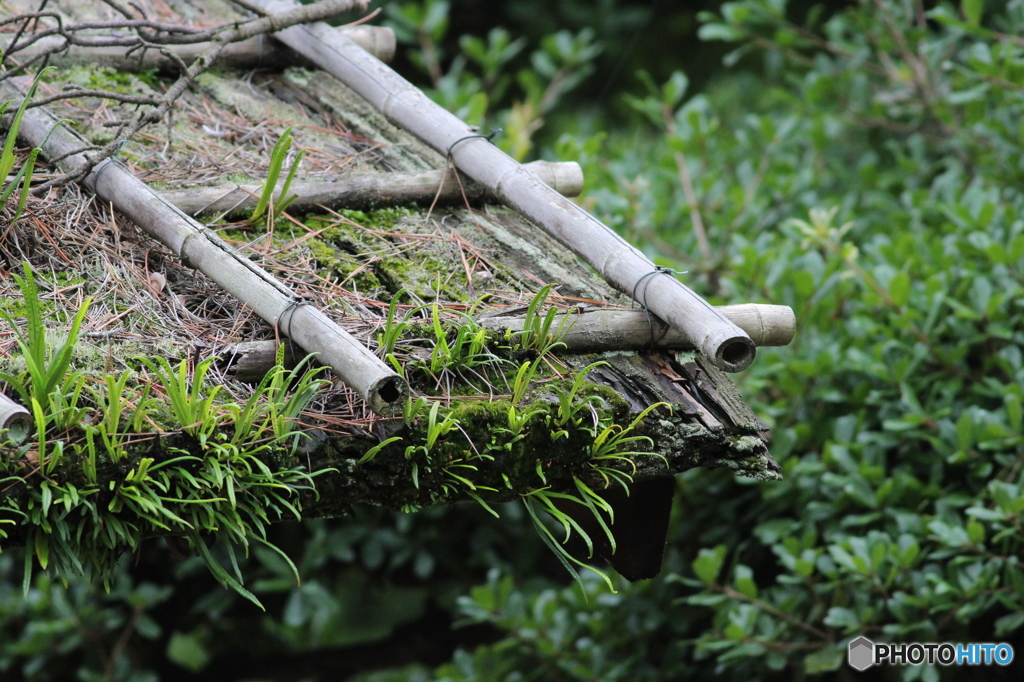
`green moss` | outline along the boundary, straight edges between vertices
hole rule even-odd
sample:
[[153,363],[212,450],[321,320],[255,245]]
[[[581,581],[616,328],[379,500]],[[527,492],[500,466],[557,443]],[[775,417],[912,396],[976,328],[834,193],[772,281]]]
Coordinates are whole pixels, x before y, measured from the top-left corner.
[[333,267],[334,263],[338,258],[338,251],[319,239],[308,239],[305,243],[312,253],[317,262],[318,267]]
[[[335,270],[335,276],[344,279],[361,267],[354,284],[362,291],[381,289],[394,293],[404,288],[421,300],[467,301],[466,282],[461,262],[452,246],[442,239],[426,239],[411,253],[399,239],[381,235],[376,232],[401,231],[413,235],[423,220],[416,211],[402,207],[368,211],[345,210],[340,212],[345,220],[324,216],[308,216],[304,223],[309,229],[317,232],[321,244],[312,247],[321,265],[328,261]],[[348,262],[342,263],[332,259],[341,257]],[[329,255],[327,248],[336,249]],[[387,296],[379,292],[386,301]]]
[[389,207],[365,211],[343,209],[338,212],[341,216],[365,228],[380,230],[388,230],[393,228],[404,219],[414,217],[418,218],[420,214],[417,210],[405,207]]
[[[576,399],[580,401],[596,395],[602,399],[594,405],[600,427],[595,429],[589,418],[576,427],[556,425],[557,399],[550,393],[560,388],[557,381],[539,387],[533,400],[515,406],[508,398],[457,400],[438,414],[436,424],[448,418],[456,421],[459,428],[451,428],[426,451],[430,428],[429,419],[421,415],[412,426],[399,431],[400,441],[387,446],[368,463],[351,465],[374,444],[368,442],[344,452],[326,444],[318,453],[323,459],[317,464],[347,471],[325,475],[322,483],[337,492],[352,485],[356,478],[374,489],[373,500],[396,509],[449,503],[470,498],[470,492],[491,503],[508,500],[549,485],[556,489],[571,489],[573,476],[597,479],[588,457],[597,433],[629,413],[628,405],[613,391],[586,381]],[[518,433],[514,433],[509,418],[512,407],[517,416],[532,415]],[[613,461],[601,463],[630,474],[632,470],[626,463]],[[322,495],[332,496],[318,483]]]
[[119,71],[110,67],[83,66],[64,67],[58,72],[54,80],[63,83],[76,85],[82,88],[94,90],[104,90],[126,94],[149,94],[158,81],[155,70],[134,73]]

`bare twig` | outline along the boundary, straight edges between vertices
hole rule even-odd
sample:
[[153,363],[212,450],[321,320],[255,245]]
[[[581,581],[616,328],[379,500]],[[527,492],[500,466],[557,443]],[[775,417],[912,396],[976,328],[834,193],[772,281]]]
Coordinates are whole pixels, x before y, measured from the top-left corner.
[[[365,9],[367,0],[324,0],[315,4],[296,8],[288,11],[237,24],[233,24],[208,31],[199,31],[190,27],[147,20],[127,20],[119,22],[84,22],[73,26],[92,28],[110,28],[113,24],[133,28],[153,28],[187,34],[198,41],[209,41],[210,45],[167,90],[165,94],[154,102],[146,102],[150,107],[138,113],[132,120],[123,122],[114,138],[99,150],[88,157],[86,166],[73,172],[53,179],[33,189],[35,195],[40,196],[54,187],[62,186],[84,177],[100,162],[114,155],[122,146],[145,126],[163,120],[177,100],[198,76],[208,70],[220,53],[228,44],[256,36],[279,31],[295,25],[323,20],[353,9]],[[157,41],[150,35],[149,40]]]
[[[699,202],[696,195],[685,155],[682,151],[675,151],[674,160],[677,166],[681,184],[690,212],[691,221],[703,262],[710,264],[712,259],[712,255],[703,220],[700,211]],[[663,111],[663,119],[667,132],[674,137],[678,137],[678,129],[671,111],[666,107]]]
[[59,93],[33,101],[27,106],[30,108],[47,105],[57,101],[89,97],[94,97],[112,100],[129,104],[157,106],[159,102],[157,98],[144,96],[119,93],[111,91],[86,89],[75,86],[70,86]]

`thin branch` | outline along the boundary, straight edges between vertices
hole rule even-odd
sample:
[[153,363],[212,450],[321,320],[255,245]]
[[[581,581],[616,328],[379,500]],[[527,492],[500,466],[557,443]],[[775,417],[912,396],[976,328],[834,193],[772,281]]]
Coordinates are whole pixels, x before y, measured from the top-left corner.
[[[38,19],[26,19],[24,23],[19,27],[14,37],[10,42],[12,44],[16,44],[30,24],[38,23]],[[42,12],[45,8],[49,0],[41,0],[38,11]],[[4,58],[7,56],[4,53]]]
[[[689,171],[685,155],[682,151],[676,151],[673,156],[677,166],[681,184],[689,207],[691,221],[703,262],[707,264],[711,263],[712,255],[703,220],[700,211],[699,202],[697,198]],[[678,137],[678,130],[672,112],[666,107],[663,113],[663,119],[668,133],[674,137]]]
[[112,140],[98,151],[88,157],[85,166],[74,173],[57,177],[32,189],[33,193],[38,196],[52,188],[65,185],[82,177],[86,177],[98,163],[114,155],[122,146],[145,126],[163,120],[177,100],[197,77],[209,69],[221,52],[231,43],[268,33],[277,32],[294,25],[321,21],[353,9],[366,7],[366,0],[324,0],[313,5],[301,6],[289,11],[237,24],[229,28],[223,28],[214,37],[209,46],[168,89],[164,95],[150,104],[152,108],[139,114],[134,120],[126,121]]
[[94,97],[112,100],[128,104],[157,106],[159,102],[158,98],[145,96],[125,94],[103,90],[95,90],[75,87],[31,102],[27,108],[31,108],[48,105],[52,102],[87,97]]
[[267,11],[260,7],[250,3],[245,0],[228,0],[232,3],[259,17],[267,16]]
[[711,588],[721,592],[731,598],[746,602],[762,610],[795,626],[824,641],[831,641],[831,635],[781,610],[776,607],[761,600],[747,596],[727,585],[712,585]]
[[112,8],[123,16],[127,19],[133,19],[132,14],[129,9],[115,0],[102,0],[100,1]]

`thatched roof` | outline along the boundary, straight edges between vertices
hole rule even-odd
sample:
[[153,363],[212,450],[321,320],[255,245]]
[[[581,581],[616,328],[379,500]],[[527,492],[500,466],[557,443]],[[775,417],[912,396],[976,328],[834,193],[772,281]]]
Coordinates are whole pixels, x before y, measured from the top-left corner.
[[[577,479],[596,491],[615,481],[615,470],[636,482],[696,467],[729,467],[740,475],[771,480],[780,471],[767,452],[765,427],[747,407],[730,378],[694,350],[618,350],[581,354],[520,348],[510,335],[490,330],[485,345],[447,362],[442,348],[464,341],[489,317],[523,314],[543,285],[556,284],[542,304],[584,316],[594,309],[630,309],[630,300],[603,281],[570,251],[511,210],[485,199],[435,206],[373,193],[358,200],[358,208],[323,208],[256,223],[206,214],[203,219],[237,253],[245,256],[372,350],[377,350],[383,331],[405,317],[408,324],[392,353],[412,391],[396,403],[397,415],[375,414],[358,394],[339,381],[318,392],[302,413],[298,431],[309,436],[293,454],[282,440],[255,454],[269,469],[299,471],[283,482],[302,494],[285,498],[308,515],[342,515],[352,504],[367,503],[407,509],[473,498],[487,505],[543,490],[578,492]],[[190,535],[225,525],[182,515],[187,506],[166,503],[176,518],[115,500],[122,487],[153,485],[162,499],[228,499],[227,492],[195,473],[211,455],[209,442],[232,440],[228,417],[202,437],[176,416],[152,358],[195,367],[214,356],[201,395],[243,406],[255,390],[238,371],[262,362],[246,343],[284,341],[290,354],[305,354],[289,342],[287,325],[275,328],[90,191],[72,183],[29,202],[24,215],[0,235],[0,307],[18,323],[30,317],[14,278],[28,262],[34,274],[51,349],[63,343],[73,316],[91,299],[71,354],[70,370],[84,376],[76,423],[50,423],[46,443],[7,449],[8,475],[0,517],[11,542],[45,538],[66,569],[87,554],[101,568],[100,550],[129,546],[150,534]],[[294,65],[278,71],[272,64],[249,70],[214,67],[181,96],[167,124],[147,127],[120,150],[119,162],[154,190],[188,194],[189,189],[260,184],[268,172],[273,146],[292,126],[293,150],[302,149],[301,181],[333,181],[445,169],[445,158],[391,123],[349,89],[324,72]],[[173,80],[173,75],[64,63],[39,86],[38,97],[76,86],[149,96]],[[91,504],[61,518],[68,528],[102,517],[125,525],[121,535],[69,541],[51,537],[58,523],[26,512],[48,487],[67,500],[71,485]],[[90,97],[53,102],[48,108],[96,145],[111,139],[111,122],[132,116],[133,106]],[[103,404],[92,392],[124,372],[121,453],[100,441],[95,481],[87,473],[87,427],[102,422]],[[234,11],[219,2],[142,2],[164,21],[210,23]],[[288,512],[283,500],[263,497],[262,482],[235,471],[243,495],[269,508],[268,519]],[[16,376],[25,366],[14,329],[0,335],[0,369]],[[118,17],[107,3],[50,2],[74,20]],[[604,431],[646,438],[622,443],[616,456],[594,463]],[[577,421],[559,422],[556,411],[581,371],[596,362],[570,397]],[[236,539],[260,524],[238,510],[233,491],[231,504],[216,512],[244,519],[231,529]],[[513,397],[517,373],[526,361],[539,371],[524,395]],[[516,435],[510,427],[509,409],[538,415]],[[145,459],[164,474],[158,484],[134,478]],[[128,414],[147,398],[155,399],[147,413],[133,423]],[[428,445],[429,432],[446,419],[452,424]],[[63,441],[63,459],[51,466],[54,444]],[[394,439],[364,463],[359,459],[388,438]],[[36,175],[42,181],[58,170],[50,165]],[[34,3],[10,2],[15,12]],[[662,402],[638,422],[635,417]]]

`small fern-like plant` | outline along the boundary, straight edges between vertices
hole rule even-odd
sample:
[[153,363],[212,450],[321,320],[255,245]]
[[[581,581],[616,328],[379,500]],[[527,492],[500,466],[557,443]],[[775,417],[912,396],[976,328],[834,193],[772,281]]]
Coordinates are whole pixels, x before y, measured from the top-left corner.
[[158,357],[152,360],[143,360],[144,364],[156,375],[170,402],[172,412],[184,431],[198,440],[204,447],[221,422],[219,407],[215,401],[221,387],[216,386],[203,395],[204,380],[215,358],[209,358],[198,363],[190,376],[187,360],[182,360],[175,370],[164,357]]
[[313,358],[311,354],[303,358],[291,371],[284,368],[285,345],[281,344],[277,350],[276,363],[269,373],[265,386],[265,394],[268,406],[268,415],[275,442],[283,443],[290,439],[289,447],[293,450],[297,447],[301,434],[295,427],[302,412],[317,392],[329,385],[330,381],[317,376],[326,371],[326,367],[310,367]]
[[558,400],[558,407],[552,421],[556,426],[566,428],[577,428],[581,423],[583,419],[576,416],[592,403],[600,403],[602,399],[598,396],[590,396],[575,404],[575,399],[586,380],[586,378],[592,370],[600,366],[608,366],[606,361],[597,361],[578,371],[572,384],[568,391],[555,389]]
[[[554,492],[547,488],[534,490],[522,496],[527,511],[542,541],[548,546],[585,593],[585,587],[576,569],[577,566],[592,571],[603,579],[610,591],[615,592],[614,586],[606,573],[574,557],[564,546],[574,531],[588,547],[589,556],[593,556],[593,540],[575,519],[556,505],[556,500],[563,500],[570,503],[581,505],[594,515],[610,544],[614,548],[615,542],[610,529],[602,517],[594,498],[599,499],[610,512],[610,506],[584,486],[590,494],[583,494],[579,497],[566,493]],[[542,510],[546,512],[565,530],[565,537],[560,542],[539,514]]]

